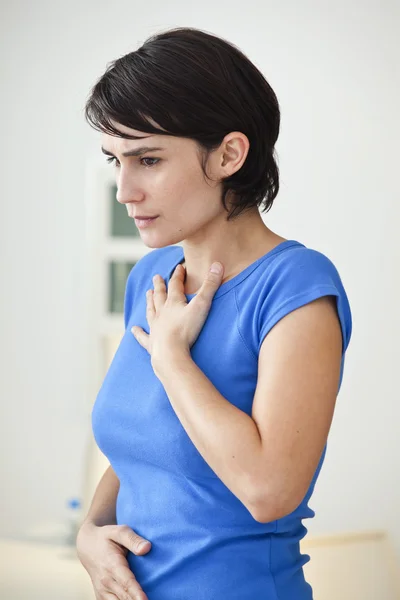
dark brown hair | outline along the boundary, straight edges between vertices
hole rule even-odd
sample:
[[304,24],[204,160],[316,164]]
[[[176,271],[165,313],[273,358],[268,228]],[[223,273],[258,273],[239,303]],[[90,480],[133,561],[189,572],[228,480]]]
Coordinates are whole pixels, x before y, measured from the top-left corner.
[[[195,28],[179,27],[149,37],[140,48],[113,61],[92,89],[85,107],[85,118],[94,129],[122,138],[137,139],[133,136],[124,134],[113,126],[112,122],[145,132],[189,138],[197,142],[202,158],[202,167],[204,174],[208,153],[219,147],[225,135],[232,131],[240,131],[248,137],[250,145],[246,160],[239,170],[222,181],[222,203],[227,212],[226,197],[231,189],[232,200],[228,220],[253,207],[262,205],[262,213],[270,209],[279,189],[279,170],[275,158],[274,146],[278,137],[280,124],[280,110],[276,95],[260,71],[237,47],[227,41],[207,32]],[[154,127],[150,119],[164,129]]]

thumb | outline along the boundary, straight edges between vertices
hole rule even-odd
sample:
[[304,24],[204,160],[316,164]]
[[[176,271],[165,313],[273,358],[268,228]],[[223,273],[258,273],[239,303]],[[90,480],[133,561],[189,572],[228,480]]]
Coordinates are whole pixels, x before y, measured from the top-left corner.
[[151,548],[151,542],[147,540],[139,535],[127,525],[121,525],[117,526],[116,533],[114,539],[121,545],[125,547],[133,553],[137,555],[142,554],[146,554]]
[[213,262],[203,282],[203,284],[200,290],[207,295],[205,296],[214,295],[217,289],[221,284],[223,277],[224,272],[224,268],[222,264],[218,262]]
[[211,266],[209,271],[211,275],[213,281],[218,282],[219,283],[223,273],[223,266],[222,264],[218,262],[214,262]]

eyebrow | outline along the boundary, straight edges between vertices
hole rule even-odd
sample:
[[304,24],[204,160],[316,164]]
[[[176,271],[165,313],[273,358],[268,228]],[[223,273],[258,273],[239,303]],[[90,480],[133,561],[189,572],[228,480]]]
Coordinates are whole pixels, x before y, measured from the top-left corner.
[[[150,151],[162,151],[166,149],[159,147],[140,146],[139,148],[122,153],[122,156],[126,157],[137,156]],[[111,152],[102,147],[101,146],[101,151],[105,154],[110,156],[114,156]]]

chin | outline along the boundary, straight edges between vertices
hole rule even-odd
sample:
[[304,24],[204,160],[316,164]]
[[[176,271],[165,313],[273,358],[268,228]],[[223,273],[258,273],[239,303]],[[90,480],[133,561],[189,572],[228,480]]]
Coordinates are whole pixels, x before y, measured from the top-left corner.
[[172,236],[169,238],[161,240],[153,239],[149,235],[149,239],[142,239],[142,241],[147,247],[155,249],[157,248],[161,248],[177,244],[182,242],[185,239],[180,232],[180,235]]
[[142,240],[144,244],[146,247],[154,249],[161,248],[176,244],[177,242],[173,240],[166,242],[149,241],[149,242]]

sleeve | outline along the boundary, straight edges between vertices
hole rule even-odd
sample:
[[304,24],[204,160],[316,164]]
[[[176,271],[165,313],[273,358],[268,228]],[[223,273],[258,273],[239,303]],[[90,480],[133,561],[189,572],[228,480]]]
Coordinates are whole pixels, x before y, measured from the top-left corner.
[[337,270],[333,263],[323,254],[315,250],[307,248],[303,248],[296,252],[288,253],[273,274],[260,309],[258,329],[259,333],[259,351],[265,337],[277,322],[292,311],[321,297],[331,295],[336,297],[337,310],[342,332],[343,345],[342,354],[346,351],[350,340],[352,329],[352,316],[348,298]]

